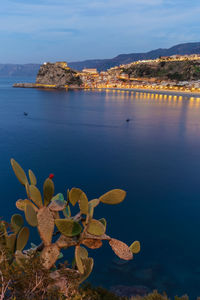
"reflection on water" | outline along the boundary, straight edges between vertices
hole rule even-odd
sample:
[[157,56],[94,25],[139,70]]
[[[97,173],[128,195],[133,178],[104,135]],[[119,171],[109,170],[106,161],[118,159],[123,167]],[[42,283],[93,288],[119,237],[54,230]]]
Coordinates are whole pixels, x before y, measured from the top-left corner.
[[200,106],[200,97],[197,96],[197,97],[185,95],[186,96],[178,95],[163,94],[159,93],[137,92],[121,90],[111,90],[107,89],[106,91],[105,89],[106,95],[106,100],[110,100],[121,101],[127,100],[132,101],[141,101],[144,103],[153,103],[160,104],[167,103],[168,105],[175,106],[181,106],[183,101],[187,100],[189,108],[190,107],[194,107],[199,108]]
[[[51,173],[55,174],[56,191],[65,193],[67,188],[75,186],[82,188],[91,200],[113,188],[124,188],[127,192],[126,202],[114,207],[100,205],[95,214],[96,219],[104,217],[108,220],[108,234],[129,244],[134,240],[141,240],[141,252],[132,262],[124,263],[117,259],[106,243],[100,250],[89,253],[95,258],[95,268],[90,280],[94,283],[109,287],[115,285],[142,285],[148,288],[166,292],[172,296],[188,293],[191,297],[200,296],[200,239],[199,235],[200,225],[200,190],[199,186],[200,170],[200,98],[183,94],[159,93],[114,90],[98,91],[53,91],[22,89],[13,89],[4,82],[2,90],[0,81],[0,150],[1,214],[8,219],[11,214],[15,213],[15,201],[23,196],[23,189],[18,183],[9,166],[9,160],[12,156],[21,163],[25,169],[31,168],[36,174],[40,183]],[[37,235],[30,240],[37,243]],[[29,112],[28,117],[24,116],[23,111]],[[130,122],[125,122],[128,117]]]

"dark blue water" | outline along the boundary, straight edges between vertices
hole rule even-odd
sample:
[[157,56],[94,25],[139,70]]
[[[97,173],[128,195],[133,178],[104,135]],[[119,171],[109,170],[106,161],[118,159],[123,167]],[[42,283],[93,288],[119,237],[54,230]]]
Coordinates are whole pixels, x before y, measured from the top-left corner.
[[[108,234],[129,244],[134,240],[141,240],[142,249],[132,262],[123,264],[116,258],[111,249],[107,246],[91,253],[95,258],[95,268],[90,280],[94,283],[108,287],[119,284],[128,285],[141,285],[161,291],[165,291],[171,295],[181,295],[186,293],[193,297],[200,296],[200,102],[200,98],[196,97],[124,92],[100,91],[74,91],[69,92],[26,89],[15,89],[11,87],[13,79],[0,79],[0,151],[1,215],[8,219],[11,214],[15,212],[15,200],[24,197],[24,190],[13,174],[9,161],[12,156],[26,169],[31,168],[37,176],[40,188],[44,180],[50,173],[55,173],[56,192],[66,193],[67,189],[74,186],[82,188],[91,200],[113,188],[121,188],[127,191],[126,201],[118,206],[100,206],[96,213],[96,218],[105,217],[108,222]],[[129,124],[124,120],[131,118]],[[24,111],[28,112],[28,116],[24,116]]]

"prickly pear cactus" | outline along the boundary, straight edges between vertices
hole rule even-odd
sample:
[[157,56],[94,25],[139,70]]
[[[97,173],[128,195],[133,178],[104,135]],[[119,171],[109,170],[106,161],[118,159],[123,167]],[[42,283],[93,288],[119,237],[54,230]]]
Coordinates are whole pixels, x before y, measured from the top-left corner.
[[[52,275],[51,278],[55,278],[55,286],[60,286],[60,291],[65,290],[64,294],[66,295],[67,287],[61,286],[60,282],[70,285],[69,278],[69,274],[76,273],[76,283],[81,283],[88,278],[92,271],[95,260],[88,256],[88,252],[85,247],[92,249],[97,249],[103,246],[103,241],[107,241],[116,255],[122,259],[127,260],[133,259],[133,254],[139,253],[140,249],[140,244],[137,240],[129,247],[124,243],[112,238],[106,234],[107,227],[107,222],[104,217],[98,220],[94,218],[95,208],[102,203],[110,205],[115,205],[121,203],[126,196],[126,192],[120,189],[116,189],[109,191],[98,198],[90,200],[82,190],[74,187],[70,190],[66,190],[66,200],[62,193],[54,195],[53,173],[44,182],[42,194],[37,187],[37,180],[33,171],[29,170],[27,175],[19,164],[13,159],[11,159],[11,164],[14,172],[18,180],[25,188],[27,194],[27,198],[17,200],[16,207],[20,210],[24,212],[25,218],[28,224],[33,227],[37,227],[41,240],[41,244],[25,251],[23,251],[29,239],[29,231],[27,227],[24,227],[24,221],[21,215],[16,214],[11,217],[11,227],[14,233],[8,234],[5,227],[1,223],[0,232],[4,232],[4,238],[0,237],[0,246],[4,242],[16,258],[16,263],[22,263],[23,259],[27,259],[29,251],[34,252],[40,260],[44,268],[49,270]],[[57,263],[58,260],[63,257],[61,250],[74,246],[74,260],[71,271],[69,268],[63,267],[61,272]],[[79,207],[79,212],[73,216],[73,211],[75,206]]]

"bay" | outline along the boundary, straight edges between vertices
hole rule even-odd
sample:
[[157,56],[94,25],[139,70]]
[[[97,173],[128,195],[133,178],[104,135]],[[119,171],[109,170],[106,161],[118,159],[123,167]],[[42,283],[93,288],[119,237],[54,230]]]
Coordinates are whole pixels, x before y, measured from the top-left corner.
[[[0,215],[9,220],[11,214],[16,213],[15,201],[25,196],[24,189],[15,178],[10,165],[10,158],[14,158],[27,170],[32,168],[38,179],[40,188],[51,172],[55,174],[54,180],[57,192],[61,192],[66,195],[67,188],[78,187],[84,190],[91,200],[114,188],[121,188],[127,191],[125,202],[117,206],[107,206],[102,204],[96,211],[95,218],[106,217],[108,224],[108,234],[129,244],[136,239],[141,241],[141,253],[135,256],[133,261],[125,264],[118,260],[108,245],[89,254],[95,258],[95,267],[90,279],[93,284],[108,287],[119,285],[140,285],[166,292],[170,295],[181,295],[186,293],[193,297],[200,296],[200,238],[199,234],[200,222],[200,96],[160,94],[147,92],[115,91],[56,91],[12,88],[13,82],[28,81],[24,78],[0,78],[0,194],[1,210]],[[37,234],[34,232],[33,241],[37,241]],[[29,113],[26,117],[23,112]]]

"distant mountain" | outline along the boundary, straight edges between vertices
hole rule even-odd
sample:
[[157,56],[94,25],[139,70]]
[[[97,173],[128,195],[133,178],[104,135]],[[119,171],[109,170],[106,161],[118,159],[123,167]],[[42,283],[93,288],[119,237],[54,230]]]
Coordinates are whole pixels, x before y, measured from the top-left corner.
[[109,68],[123,64],[127,64],[134,61],[141,60],[151,59],[155,59],[161,56],[169,56],[177,54],[183,55],[188,54],[200,54],[200,44],[199,42],[197,43],[190,43],[180,44],[172,47],[168,49],[162,49],[162,48],[154,50],[149,52],[143,53],[121,54],[114,58],[110,59],[93,60],[89,60],[78,62],[73,62],[69,63],[69,66],[74,69],[78,70],[82,70],[84,68],[97,68],[99,71],[108,69]]
[[0,64],[0,77],[16,77],[20,76],[29,77],[36,77],[37,74],[39,70],[40,66],[39,64],[22,64],[24,65],[18,64]]
[[[134,61],[148,59],[153,59],[157,58],[161,56],[169,56],[177,54],[183,55],[188,54],[200,54],[200,42],[195,43],[186,43],[177,45],[172,47],[168,49],[162,49],[162,48],[150,51],[151,52],[141,53],[123,54],[119,55],[114,58],[110,59],[102,59],[88,60],[77,62],[73,62],[67,64],[71,67],[76,70],[81,70],[84,68],[96,68],[100,71],[109,69],[109,68],[123,64],[127,64]],[[0,77],[11,76],[36,76],[39,70],[40,66],[39,64],[26,64],[22,65],[18,64],[0,64]]]

